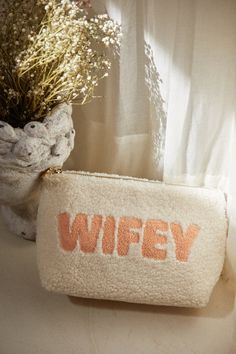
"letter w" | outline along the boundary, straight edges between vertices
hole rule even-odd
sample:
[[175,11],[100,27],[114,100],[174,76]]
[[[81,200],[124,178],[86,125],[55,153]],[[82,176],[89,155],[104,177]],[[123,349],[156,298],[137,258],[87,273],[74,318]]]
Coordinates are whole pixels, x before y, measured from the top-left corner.
[[61,247],[66,251],[73,251],[77,245],[77,241],[79,240],[80,248],[82,252],[88,253],[92,253],[95,251],[102,223],[102,216],[96,215],[92,217],[90,230],[88,230],[88,216],[85,214],[78,214],[75,219],[72,225],[70,231],[70,215],[65,212],[58,215],[58,228]]

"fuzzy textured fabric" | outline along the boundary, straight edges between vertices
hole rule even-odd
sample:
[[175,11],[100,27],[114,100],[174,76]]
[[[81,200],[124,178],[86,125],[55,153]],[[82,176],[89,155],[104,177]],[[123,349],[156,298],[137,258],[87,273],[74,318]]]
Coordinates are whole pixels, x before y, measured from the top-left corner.
[[46,289],[74,296],[173,306],[196,307],[206,306],[212,291],[222,271],[225,255],[225,248],[227,232],[226,203],[224,194],[219,190],[168,185],[154,181],[149,181],[141,179],[101,174],[92,174],[81,172],[63,172],[62,174],[48,175],[44,177],[37,222],[37,254],[39,271],[42,284]]
[[57,166],[62,166],[65,161],[68,157],[74,146],[75,131],[73,128],[72,113],[72,109],[71,105],[63,104],[55,108],[50,115],[45,118],[43,122],[32,121],[25,125],[24,129],[16,128],[15,129],[5,122],[0,120],[0,198],[1,210],[4,220],[11,232],[28,239],[34,240],[36,233],[36,219],[40,186],[40,173],[50,167]]

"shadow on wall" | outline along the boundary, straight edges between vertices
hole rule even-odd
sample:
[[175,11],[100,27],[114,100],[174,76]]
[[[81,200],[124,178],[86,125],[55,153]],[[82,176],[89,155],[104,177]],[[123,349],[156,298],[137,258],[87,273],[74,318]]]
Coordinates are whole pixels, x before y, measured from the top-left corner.
[[155,63],[152,47],[144,41],[145,63],[145,83],[148,90],[148,96],[150,103],[150,114],[152,118],[153,125],[152,134],[152,142],[153,146],[152,150],[154,154],[154,160],[157,167],[161,162],[163,165],[163,156],[165,145],[165,135],[166,131],[167,115],[164,106],[165,103],[162,97],[161,90],[162,79],[161,78]]
[[[160,76],[151,46],[144,39],[144,16],[141,6],[132,0],[131,2],[120,4],[123,9],[122,22],[123,37],[119,60],[114,60],[110,76],[102,82],[96,94],[101,97],[94,100],[90,104],[76,109],[74,113],[74,122],[77,133],[76,146],[66,166],[70,169],[74,168],[92,172],[103,172],[157,179],[162,180],[163,170],[163,153],[165,144],[166,116],[161,90],[162,81]],[[129,11],[137,13],[137,17],[124,16],[124,6],[129,6]]]

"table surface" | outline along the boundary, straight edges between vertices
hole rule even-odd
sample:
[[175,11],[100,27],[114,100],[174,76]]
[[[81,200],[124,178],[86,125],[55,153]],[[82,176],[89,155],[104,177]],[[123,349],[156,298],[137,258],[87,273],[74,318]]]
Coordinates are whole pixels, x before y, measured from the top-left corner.
[[38,275],[36,261],[36,244],[19,238],[9,233],[0,221],[0,278],[1,282],[0,295],[0,354],[7,354],[100,354],[179,354],[192,354],[232,354],[236,353],[235,339],[236,335],[236,312],[234,304],[235,299],[232,291],[226,287],[222,280],[217,284],[208,307],[200,310],[131,304],[75,298],[48,292],[41,287]]

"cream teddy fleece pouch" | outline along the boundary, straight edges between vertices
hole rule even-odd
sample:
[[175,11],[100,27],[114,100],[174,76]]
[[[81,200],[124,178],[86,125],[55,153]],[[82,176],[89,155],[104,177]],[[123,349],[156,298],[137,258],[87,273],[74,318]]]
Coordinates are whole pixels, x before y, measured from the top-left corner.
[[206,306],[212,291],[221,273],[224,261],[227,230],[226,203],[224,194],[219,190],[169,185],[154,181],[111,175],[68,171],[56,174],[48,172],[44,176],[38,216],[37,245],[38,265],[42,284],[46,289],[74,296],[172,306],[197,307]]

